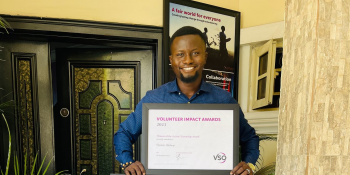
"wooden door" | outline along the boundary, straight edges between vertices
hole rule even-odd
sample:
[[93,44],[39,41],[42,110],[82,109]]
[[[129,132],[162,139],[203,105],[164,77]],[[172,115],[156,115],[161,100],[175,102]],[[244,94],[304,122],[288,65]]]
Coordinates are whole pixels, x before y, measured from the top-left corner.
[[[86,175],[107,175],[120,172],[119,163],[116,161],[113,143],[113,138],[114,134],[119,128],[119,124],[124,121],[131,112],[133,112],[137,103],[147,90],[152,89],[152,52],[148,50],[89,49],[56,49],[57,68],[58,100],[55,109],[55,131],[56,161],[57,169],[69,169],[72,174],[79,174],[84,169],[86,169]],[[134,148],[135,155],[138,156],[137,145]]]
[[[53,144],[53,130],[51,82],[50,79],[49,44],[46,42],[41,42],[11,39],[1,39],[0,42],[1,49],[0,54],[0,103],[11,100],[15,101],[16,105],[11,111],[5,114],[11,130],[12,146],[12,154],[9,174],[14,174],[13,169],[14,154],[18,157],[21,174],[23,174],[25,156],[27,155],[27,160],[26,164],[27,174],[32,170],[36,154],[38,154],[38,162],[41,162],[46,153],[47,157],[43,165],[47,165],[50,159],[54,157]],[[2,171],[6,167],[6,163],[8,147],[8,133],[1,116],[0,125],[0,139],[2,144],[0,146],[0,164]],[[51,165],[46,173],[52,174],[54,170]]]

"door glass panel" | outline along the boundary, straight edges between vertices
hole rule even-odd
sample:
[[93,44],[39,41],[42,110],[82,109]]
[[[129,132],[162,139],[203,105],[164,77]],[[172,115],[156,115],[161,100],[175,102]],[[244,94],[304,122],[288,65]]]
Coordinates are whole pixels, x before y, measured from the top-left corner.
[[91,160],[91,159],[92,155],[91,157],[92,152],[91,147],[91,140],[87,139],[81,139],[80,142],[80,159],[83,160]]
[[25,164],[27,169],[33,169],[34,160],[36,151],[34,145],[35,147],[34,127],[35,121],[34,123],[33,108],[32,87],[31,60],[26,59],[16,58],[20,61],[18,61],[19,87],[19,103],[18,101],[19,110],[18,112],[21,125],[21,136],[20,134],[22,149],[23,156],[22,161],[26,160]]
[[97,108],[98,134],[97,139],[98,137],[98,170],[99,168],[98,174],[108,174],[113,171],[113,161],[114,157],[113,144],[113,111],[113,106],[109,101],[105,100],[104,100],[98,104]]
[[109,81],[108,84],[108,90],[109,94],[115,98],[118,102],[120,106],[119,107],[119,108],[124,109],[129,109],[131,108],[132,94],[129,92],[125,91],[121,85],[121,82],[117,80],[118,81]]
[[259,67],[258,76],[259,76],[267,72],[268,58],[268,52],[266,52],[266,53],[259,57]]
[[91,80],[93,81],[89,81],[89,84],[87,89],[82,92],[79,92],[79,107],[82,109],[90,109],[92,101],[93,100],[99,95],[101,94],[101,81],[95,81]]
[[90,114],[81,114],[80,116],[79,114],[80,124],[80,134],[83,135],[87,135],[91,134],[91,118]]
[[[82,167],[91,167],[90,174],[97,175],[108,175],[111,173],[120,173],[119,168],[120,164],[115,158],[113,143],[113,137],[115,132],[119,129],[119,125],[121,121],[121,116],[127,116],[134,111],[135,79],[134,81],[135,68],[73,68],[74,76],[74,108],[76,144],[77,144],[85,140],[91,140],[91,160],[84,160],[88,156],[79,149],[80,145],[76,145],[77,161],[77,174],[79,174]],[[85,143],[84,149],[88,146]],[[78,156],[83,154],[83,157]],[[86,134],[90,132],[92,134]]]

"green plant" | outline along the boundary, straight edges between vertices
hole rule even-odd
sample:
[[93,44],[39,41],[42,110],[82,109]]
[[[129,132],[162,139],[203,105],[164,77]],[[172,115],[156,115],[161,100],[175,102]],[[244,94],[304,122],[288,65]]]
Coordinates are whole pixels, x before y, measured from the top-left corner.
[[[9,135],[9,146],[8,157],[6,165],[6,168],[5,175],[8,175],[9,166],[11,154],[11,136],[9,127],[6,119],[3,113],[2,114],[3,118],[5,121]],[[1,174],[4,175],[2,171],[1,169]]]
[[[275,167],[276,163],[274,162],[265,166],[262,166],[264,161],[263,157],[260,155],[257,162],[256,163],[257,170],[255,174],[256,175],[274,175],[275,173]],[[277,137],[275,135],[263,134],[262,135],[258,135],[259,137],[259,145],[261,141],[277,141]],[[259,147],[261,147],[263,149],[260,144]]]
[[[9,175],[8,174],[10,161],[11,155],[11,135],[9,127],[6,119],[4,114],[2,112],[2,116],[4,120],[5,121],[9,136],[9,148],[7,161],[5,174],[1,171],[3,170],[0,171],[2,175]],[[17,156],[15,156],[14,161],[14,169],[15,175],[20,175],[20,169]],[[34,175],[35,166],[37,161],[37,158],[38,154],[36,154],[36,158],[35,156],[33,167],[31,171],[31,175]],[[45,175],[50,165],[53,158],[52,158],[46,166],[44,171],[43,171],[42,175]],[[44,162],[46,158],[46,154],[44,158],[42,161],[39,169],[37,175],[39,175],[43,166]],[[26,165],[27,155],[25,155],[24,168],[24,174],[26,175],[27,170]],[[64,172],[66,172],[66,170],[56,173],[55,175],[58,175]],[[0,107],[2,105],[1,103]]]
[[260,168],[254,175],[274,175],[275,173],[275,169],[276,163],[274,162],[270,164]]
[[[15,156],[14,167],[14,169],[15,175],[20,175],[20,169],[17,156]],[[31,175],[34,175],[35,165],[36,167],[37,158],[38,154],[36,154],[36,158],[35,156],[33,167],[31,171]],[[25,155],[24,168],[23,174],[27,175],[26,174],[27,170],[26,161],[27,163],[27,155]],[[46,158],[46,154],[44,158],[45,159],[43,159],[38,171],[37,175],[39,175],[41,171],[41,170],[43,167],[44,162]],[[43,173],[41,174],[44,175],[45,175],[51,163],[52,159],[51,159],[47,165]],[[66,172],[66,170],[62,171],[61,171],[55,174],[56,175],[58,175],[64,172]]]
[[[6,166],[6,169],[5,174],[0,169],[1,175],[8,175],[10,162],[11,156],[11,142],[12,144],[11,138],[11,134],[9,126],[5,116],[4,113],[13,114],[15,104],[13,100],[9,100],[9,101],[2,103],[0,103],[0,113],[5,122],[7,128],[9,140],[9,148]],[[14,158],[14,169],[15,175],[20,175],[20,168],[17,156],[17,154]],[[33,167],[31,171],[31,175],[34,175],[35,165],[37,161],[38,154],[36,154],[36,158],[35,156]],[[26,164],[27,160],[27,155],[25,155],[24,167],[23,171],[25,175],[27,174],[27,168]],[[42,161],[38,171],[37,175],[39,175],[43,167],[44,162],[46,158],[46,154],[44,158]],[[46,166],[42,174],[43,175],[45,175],[53,159],[53,157]],[[4,99],[4,98],[13,93],[8,93],[0,99],[0,101]],[[58,175],[66,171],[65,169],[64,171],[57,172],[56,175]]]
[[[0,103],[0,113],[2,116],[5,122],[8,133],[9,139],[9,148],[7,160],[6,167],[5,175],[8,175],[10,161],[11,155],[11,136],[10,129],[8,123],[4,114],[7,113],[12,114],[13,112],[14,102],[13,100],[9,100],[9,101],[2,103]],[[12,93],[9,93],[0,98],[0,102],[1,101],[6,97],[10,95]],[[3,170],[0,170],[1,174],[4,175],[2,171]],[[1,88],[0,86],[0,90],[4,90]]]
[[6,33],[9,33],[7,29],[9,29],[13,30],[9,23],[4,19],[1,17],[0,18],[0,27],[4,29],[5,29]]

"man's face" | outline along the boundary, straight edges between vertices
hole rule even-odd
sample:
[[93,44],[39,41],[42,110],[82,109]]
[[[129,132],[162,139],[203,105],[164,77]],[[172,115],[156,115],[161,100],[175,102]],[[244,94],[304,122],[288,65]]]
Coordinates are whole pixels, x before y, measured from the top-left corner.
[[171,48],[171,54],[169,57],[172,67],[177,78],[178,79],[185,83],[191,83],[197,80],[202,77],[202,73],[204,66],[206,62],[207,56],[205,44],[201,37],[197,35],[183,35],[185,36],[176,37],[173,41]]

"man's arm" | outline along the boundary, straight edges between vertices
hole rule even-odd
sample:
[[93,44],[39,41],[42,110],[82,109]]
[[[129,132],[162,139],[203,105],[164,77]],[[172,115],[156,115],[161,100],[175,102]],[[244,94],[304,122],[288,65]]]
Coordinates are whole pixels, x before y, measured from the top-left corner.
[[241,151],[242,161],[249,163],[255,164],[259,156],[259,137],[256,135],[255,130],[255,129],[250,126],[245,118],[243,113],[241,109],[240,110],[240,141]]
[[137,139],[141,133],[142,129],[141,130],[142,124],[142,104],[144,100],[143,98],[138,104],[136,107],[135,111],[129,115],[125,121],[120,124],[119,129],[115,134],[114,137],[114,143],[116,155],[116,158],[120,163],[124,164],[127,162],[134,162],[133,158],[133,154],[132,145]]
[[[259,138],[256,134],[254,128],[250,126],[245,118],[241,108],[239,112],[240,116],[240,143],[241,151],[242,161],[249,163],[255,164],[259,156]],[[232,99],[231,102],[237,104],[237,100]]]
[[[241,152],[242,162],[241,162],[236,166],[234,168],[230,173],[232,175],[253,175],[253,171],[249,165],[248,163],[250,163],[255,164],[259,156],[259,137],[255,134],[255,129],[250,126],[245,118],[241,108],[240,107],[239,115],[240,119],[240,142]],[[236,100],[233,99],[229,102],[237,104]]]

